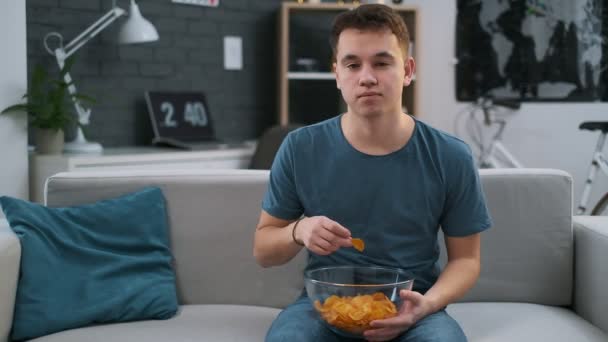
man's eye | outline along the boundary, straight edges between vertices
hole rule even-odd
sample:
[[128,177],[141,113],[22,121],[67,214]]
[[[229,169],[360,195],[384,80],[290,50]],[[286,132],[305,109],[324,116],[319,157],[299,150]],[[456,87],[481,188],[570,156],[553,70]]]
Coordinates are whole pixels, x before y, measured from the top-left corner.
[[383,62],[378,62],[377,61],[376,66],[381,67],[385,67],[389,65],[389,63]]
[[360,66],[357,64],[349,64],[345,67],[348,69],[352,69],[350,70],[358,68]]

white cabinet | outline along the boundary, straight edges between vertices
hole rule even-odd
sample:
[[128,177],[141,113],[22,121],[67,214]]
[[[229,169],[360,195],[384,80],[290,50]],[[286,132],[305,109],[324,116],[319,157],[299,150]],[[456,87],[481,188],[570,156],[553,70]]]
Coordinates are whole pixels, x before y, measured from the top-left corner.
[[195,151],[177,151],[173,149],[149,147],[106,148],[101,155],[80,154],[38,155],[34,153],[29,155],[30,169],[30,200],[43,204],[43,195],[45,182],[47,178],[59,172],[74,171],[97,171],[102,170],[153,169],[239,169],[248,168],[252,156],[255,150],[255,143],[248,143],[237,147],[224,147]]

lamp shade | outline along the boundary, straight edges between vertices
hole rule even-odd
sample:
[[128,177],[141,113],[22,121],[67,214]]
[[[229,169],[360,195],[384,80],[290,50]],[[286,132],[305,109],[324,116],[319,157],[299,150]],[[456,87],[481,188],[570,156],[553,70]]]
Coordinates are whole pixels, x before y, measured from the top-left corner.
[[142,16],[138,6],[134,0],[131,0],[130,9],[128,18],[119,31],[118,42],[122,44],[131,44],[155,41],[159,39],[158,33],[155,27],[146,19]]

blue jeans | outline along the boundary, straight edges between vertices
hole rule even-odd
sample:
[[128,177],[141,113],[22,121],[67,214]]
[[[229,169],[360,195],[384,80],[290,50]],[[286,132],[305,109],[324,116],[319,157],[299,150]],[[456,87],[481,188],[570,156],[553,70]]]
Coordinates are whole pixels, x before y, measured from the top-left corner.
[[[275,320],[267,333],[266,342],[358,342],[363,341],[358,339],[350,339],[337,335],[329,329],[321,322],[308,297],[303,296],[283,310]],[[398,342],[466,342],[467,339],[457,322],[443,310],[441,310],[419,321],[403,334],[392,340]]]

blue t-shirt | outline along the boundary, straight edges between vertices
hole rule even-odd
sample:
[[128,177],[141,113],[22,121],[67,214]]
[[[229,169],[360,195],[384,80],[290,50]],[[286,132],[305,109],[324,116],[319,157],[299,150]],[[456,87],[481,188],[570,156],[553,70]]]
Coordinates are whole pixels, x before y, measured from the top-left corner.
[[465,236],[480,232],[490,227],[491,222],[470,148],[461,140],[431,127],[415,119],[415,127],[411,139],[404,147],[392,153],[380,156],[368,155],[357,150],[346,140],[341,128],[341,115],[328,120],[292,131],[284,140],[272,165],[268,188],[262,203],[263,210],[275,217],[288,220],[298,219],[302,214],[309,217],[322,215],[334,220],[351,231],[352,236],[365,240],[365,251],[361,253],[352,248],[343,248],[325,257],[310,252],[306,269],[340,265],[374,265],[403,268],[415,279],[415,289],[424,293],[434,284],[439,274],[437,233],[440,226],[446,236]]

